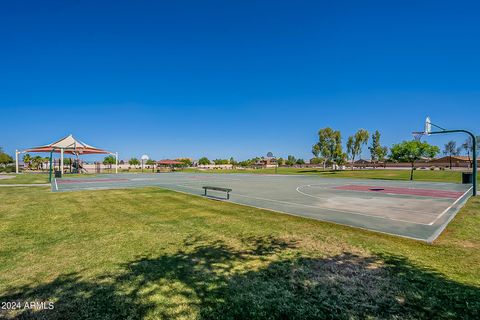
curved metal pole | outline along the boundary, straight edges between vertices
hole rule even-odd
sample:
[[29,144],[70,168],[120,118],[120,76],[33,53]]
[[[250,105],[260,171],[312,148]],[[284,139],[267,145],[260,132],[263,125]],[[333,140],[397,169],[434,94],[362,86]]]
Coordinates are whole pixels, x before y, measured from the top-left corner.
[[446,130],[442,131],[438,131],[427,133],[430,134],[437,134],[454,133],[458,133],[460,132],[468,134],[472,138],[473,144],[473,183],[472,181],[473,186],[472,190],[473,192],[473,196],[477,196],[477,141],[476,137],[472,132],[465,130]]

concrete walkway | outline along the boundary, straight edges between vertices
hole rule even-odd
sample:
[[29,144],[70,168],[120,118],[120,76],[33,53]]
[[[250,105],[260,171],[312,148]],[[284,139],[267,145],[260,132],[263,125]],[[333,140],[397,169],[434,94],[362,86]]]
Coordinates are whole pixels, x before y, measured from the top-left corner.
[[0,187],[32,187],[47,186],[51,186],[51,184],[47,183],[43,184],[0,184]]

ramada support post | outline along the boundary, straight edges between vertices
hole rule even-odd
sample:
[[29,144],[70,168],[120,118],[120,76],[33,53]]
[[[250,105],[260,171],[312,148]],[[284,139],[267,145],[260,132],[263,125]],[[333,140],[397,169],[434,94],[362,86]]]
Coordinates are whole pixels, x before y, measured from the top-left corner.
[[16,170],[16,174],[20,173],[19,172],[19,152],[16,148],[15,153],[15,158]]
[[60,149],[61,153],[60,151],[61,154],[60,165],[60,175],[63,176],[64,158],[64,149],[62,148]]
[[115,172],[117,175],[118,171],[118,152],[116,152],[115,155]]

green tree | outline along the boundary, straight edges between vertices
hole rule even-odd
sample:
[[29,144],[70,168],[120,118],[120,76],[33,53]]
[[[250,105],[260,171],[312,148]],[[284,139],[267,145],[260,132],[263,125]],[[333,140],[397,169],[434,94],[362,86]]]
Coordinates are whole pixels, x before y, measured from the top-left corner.
[[289,166],[293,166],[296,162],[297,161],[295,157],[292,155],[288,155],[287,160],[285,162],[286,165]]
[[152,170],[152,172],[156,172],[155,171],[156,160],[152,159],[150,159],[146,161],[145,164],[149,166],[151,166]]
[[227,159],[216,159],[213,161],[215,164],[216,165],[222,165],[229,164],[229,160]]
[[368,148],[370,151],[371,160],[373,164],[374,169],[375,169],[378,162],[384,162],[386,156],[388,152],[388,148],[386,147],[381,146],[380,139],[381,135],[379,131],[377,129],[374,134],[372,136],[372,142],[370,147]]
[[407,162],[411,164],[410,180],[413,180],[413,175],[415,162],[424,158],[432,158],[436,156],[441,150],[436,146],[431,145],[426,142],[414,141],[404,141],[398,144],[394,144],[391,149],[391,154],[390,156],[392,160],[402,162]]
[[140,165],[140,161],[136,158],[131,158],[128,162],[130,165],[135,166],[136,166]]
[[[464,149],[467,155],[470,167],[472,167],[473,163],[473,160],[471,159],[471,155],[473,155],[473,139],[470,137],[468,137],[462,145],[461,147]],[[477,155],[479,151],[480,153],[480,136],[478,136],[476,137],[477,143]]]
[[[345,160],[345,155],[342,150],[341,139],[341,135],[340,131],[336,131],[328,127],[326,128],[320,129],[318,133],[319,139],[317,143],[317,147],[315,147],[315,152],[318,147],[319,153],[325,160],[324,165],[324,170],[327,162],[341,164],[343,164]],[[312,153],[314,150],[312,146]]]
[[325,161],[326,160],[320,157],[315,157],[310,160],[310,164],[314,164],[318,165],[319,164],[323,164]]
[[11,156],[4,152],[2,148],[0,146],[0,164],[5,165],[9,164],[13,162],[13,158]]
[[207,165],[211,164],[210,160],[206,157],[203,157],[199,159],[198,162],[199,165]]
[[341,152],[342,153],[338,153],[334,159],[331,161],[335,164],[339,165],[343,165],[347,163],[347,157],[348,159],[347,153]]
[[362,150],[362,147],[367,144],[369,138],[369,134],[367,130],[363,129],[359,129],[354,135],[349,137],[347,143],[347,153],[351,155],[351,168],[353,171],[354,167],[354,163],[356,156],[361,154]]
[[104,158],[103,163],[104,165],[108,165],[111,171],[113,164],[116,164],[116,160],[114,156],[113,155],[109,155]]
[[36,156],[31,159],[31,164],[35,169],[36,170],[43,169],[43,158],[40,156]]
[[157,162],[153,159],[150,159],[146,161],[145,164],[151,166],[155,165],[156,163]]
[[377,155],[378,159],[378,162],[380,162],[384,163],[385,168],[386,166],[386,159],[388,152],[388,147],[384,146],[379,149]]
[[190,167],[192,165],[192,161],[188,158],[180,158],[182,159],[177,159],[177,161],[182,162],[184,167]]
[[321,151],[320,147],[318,143],[317,143],[312,146],[312,150],[311,151],[315,158],[318,158],[321,152]]
[[24,155],[22,159],[24,163],[24,164],[27,169],[30,168],[32,159],[31,155],[27,153],[27,154]]
[[281,157],[280,157],[276,159],[277,161],[277,165],[280,166],[284,165],[284,161],[285,162],[283,158]]
[[115,157],[113,155],[109,155],[104,158],[103,163],[105,165],[112,165],[116,163]]
[[470,137],[468,137],[462,145],[462,147],[465,151],[467,155],[469,164],[469,168],[470,167],[473,165],[473,161],[471,159],[470,155],[473,151],[473,139]]
[[461,150],[456,147],[456,142],[452,140],[450,141],[444,145],[444,149],[443,153],[447,156],[449,157],[449,164],[450,170],[452,167],[452,156],[457,156]]
[[297,159],[295,163],[299,165],[301,165],[305,164],[305,163],[304,159],[300,158],[298,159]]

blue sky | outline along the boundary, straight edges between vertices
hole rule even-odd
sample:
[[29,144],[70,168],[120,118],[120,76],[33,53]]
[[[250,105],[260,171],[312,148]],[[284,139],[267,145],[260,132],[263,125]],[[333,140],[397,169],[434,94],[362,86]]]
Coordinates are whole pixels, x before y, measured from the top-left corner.
[[[298,157],[311,158],[310,149],[320,128],[328,126],[341,130],[344,141],[359,128],[381,131],[383,144],[387,145],[411,138],[411,131],[422,129],[425,116],[429,114],[434,122],[449,128],[467,128],[480,134],[480,4],[472,1],[312,1],[11,1],[2,3],[0,13],[0,145],[11,154],[15,150],[48,143],[71,133],[90,144],[119,152],[124,159],[146,153],[156,159],[177,157],[244,158],[264,155],[269,151],[280,156],[292,154]],[[430,137],[428,141],[440,145],[451,139],[464,142],[464,135]]]

